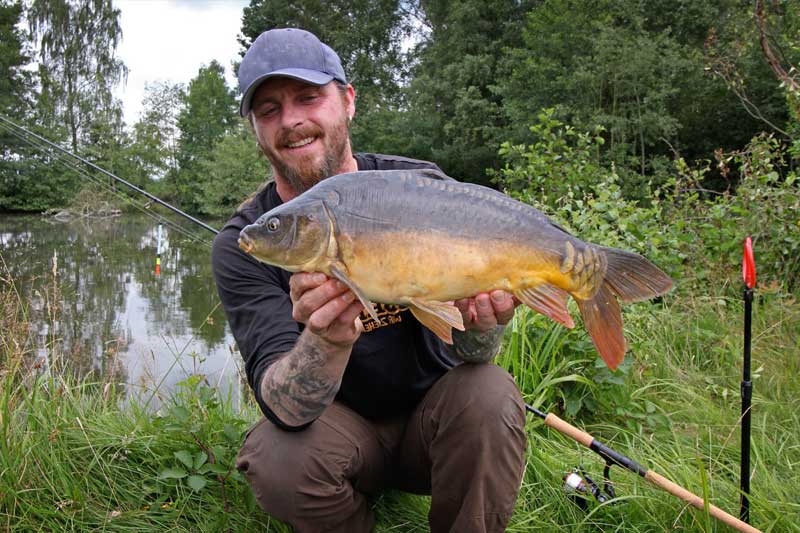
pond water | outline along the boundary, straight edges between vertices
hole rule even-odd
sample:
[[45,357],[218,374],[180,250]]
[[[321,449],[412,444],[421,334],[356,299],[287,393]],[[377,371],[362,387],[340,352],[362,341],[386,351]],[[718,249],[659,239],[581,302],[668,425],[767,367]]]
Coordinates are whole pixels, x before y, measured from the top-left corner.
[[239,400],[242,391],[241,362],[217,296],[210,264],[210,245],[213,235],[202,228],[183,228],[202,240],[189,238],[177,229],[164,225],[162,231],[160,276],[155,273],[158,222],[141,214],[102,219],[80,219],[64,222],[42,217],[0,215],[0,272],[4,278],[10,275],[28,310],[33,344],[31,350],[35,365],[46,371],[53,368],[66,369],[80,376],[92,374],[126,384],[126,395],[157,405],[173,391],[178,383],[193,374],[203,374],[209,383]]

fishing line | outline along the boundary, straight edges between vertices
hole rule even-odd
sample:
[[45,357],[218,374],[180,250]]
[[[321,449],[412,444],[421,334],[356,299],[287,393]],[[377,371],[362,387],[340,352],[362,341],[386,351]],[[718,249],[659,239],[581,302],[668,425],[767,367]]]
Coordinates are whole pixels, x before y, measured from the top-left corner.
[[52,157],[55,161],[76,172],[119,199],[157,221],[166,225],[185,237],[195,242],[201,242],[208,246],[212,245],[209,241],[198,236],[161,215],[150,210],[123,192],[115,188],[104,180],[87,172],[74,161],[51,149],[53,147],[74,158],[143,194],[157,203],[164,205],[199,225],[215,233],[218,231],[203,223],[120,178],[62,148],[0,116],[0,126],[6,131],[46,155]]
[[0,121],[7,123],[55,149],[69,156],[74,158],[95,170],[125,185],[131,189],[145,196],[152,201],[157,203],[211,232],[217,234],[218,230],[153,195],[131,183],[111,173],[80,156],[63,148],[41,136],[11,121],[4,116],[0,116]]
[[[211,245],[208,241],[204,240],[159,214],[148,210],[148,208],[139,204],[132,198],[121,191],[114,188],[105,181],[88,173],[75,163],[53,152],[47,151],[44,155],[50,155],[56,163],[60,163],[63,166],[78,173],[112,195],[160,223],[165,224],[177,232],[188,238],[194,242],[201,242],[207,245]],[[24,142],[42,151],[47,150],[47,147],[18,134],[17,132],[11,131],[9,132]]]
[[[56,152],[52,152],[46,145],[37,142],[23,135],[16,131],[9,129],[6,125],[7,131],[24,142],[39,150],[45,154],[51,156],[55,161],[85,177],[114,196],[134,207],[143,213],[161,223],[165,224],[186,237],[195,242],[203,242],[204,244],[211,245],[208,241],[204,240],[159,214],[148,210],[145,206],[138,204],[133,198],[114,188],[105,181],[88,173],[75,162],[60,155]],[[0,123],[0,127],[5,126]]]

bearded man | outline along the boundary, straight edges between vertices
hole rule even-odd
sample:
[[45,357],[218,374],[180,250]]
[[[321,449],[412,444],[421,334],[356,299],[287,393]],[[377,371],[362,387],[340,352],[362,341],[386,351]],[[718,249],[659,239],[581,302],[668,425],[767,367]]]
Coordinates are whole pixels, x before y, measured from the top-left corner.
[[404,307],[378,304],[379,321],[369,316],[347,286],[320,273],[295,273],[260,263],[239,249],[237,242],[240,230],[274,207],[297,196],[331,175],[360,170],[439,168],[432,163],[395,156],[352,152],[348,127],[355,114],[355,91],[346,78],[338,55],[314,35],[300,29],[274,29],[259,35],[247,52],[238,70],[241,98],[240,113],[250,121],[258,145],[272,164],[273,180],[239,208],[214,241],[212,259],[219,295],[245,364],[247,378],[264,416],[247,434],[237,461],[264,511],[290,524],[297,532],[367,532],[375,525],[370,502],[387,487],[431,496],[429,519],[431,531],[483,532],[504,530],[513,510],[524,469],[524,401],[509,374],[491,362],[499,350],[504,325],[514,316],[515,300],[500,290],[456,302],[463,315],[466,332],[455,331],[452,347],[443,343]]

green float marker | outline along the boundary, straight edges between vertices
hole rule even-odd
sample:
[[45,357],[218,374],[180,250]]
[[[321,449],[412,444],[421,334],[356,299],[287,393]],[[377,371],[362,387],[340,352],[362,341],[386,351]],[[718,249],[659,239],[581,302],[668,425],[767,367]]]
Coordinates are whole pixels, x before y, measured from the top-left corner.
[[756,280],[756,271],[751,237],[747,236],[744,242],[744,248],[742,270],[743,280],[745,284],[744,293],[744,350],[743,379],[741,385],[742,411],[741,420],[741,467],[740,474],[741,484],[740,507],[740,519],[749,524],[750,465],[751,402],[752,396],[751,365],[751,327],[752,305]]

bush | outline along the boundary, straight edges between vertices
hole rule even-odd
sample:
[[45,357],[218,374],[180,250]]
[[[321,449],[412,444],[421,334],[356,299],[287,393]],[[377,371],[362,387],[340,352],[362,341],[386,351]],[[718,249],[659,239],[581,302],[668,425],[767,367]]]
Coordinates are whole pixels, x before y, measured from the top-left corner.
[[718,166],[723,175],[738,174],[741,178],[736,190],[718,193],[704,189],[700,186],[710,169],[707,164],[693,169],[682,159],[675,160],[673,175],[653,178],[659,187],[647,187],[644,199],[626,191],[614,166],[605,167],[599,162],[598,147],[603,143],[598,131],[580,133],[554,118],[552,109],[539,114],[539,122],[530,129],[542,140],[529,146],[504,144],[499,155],[506,161],[504,168],[493,173],[493,179],[511,196],[535,206],[580,238],[594,243],[638,252],[652,261],[690,290],[706,284],[737,285],[744,236],[753,236],[759,278],[762,283],[778,284],[789,290],[797,289],[800,278],[800,193],[796,171],[783,172],[793,151],[768,135],[757,136],[745,149],[729,154],[719,154]]

